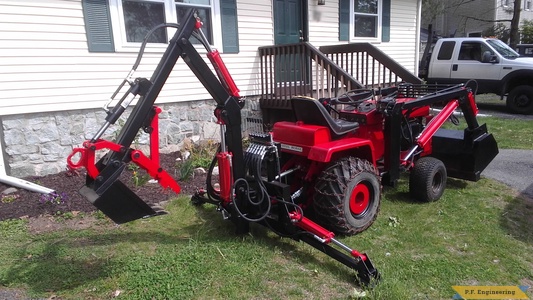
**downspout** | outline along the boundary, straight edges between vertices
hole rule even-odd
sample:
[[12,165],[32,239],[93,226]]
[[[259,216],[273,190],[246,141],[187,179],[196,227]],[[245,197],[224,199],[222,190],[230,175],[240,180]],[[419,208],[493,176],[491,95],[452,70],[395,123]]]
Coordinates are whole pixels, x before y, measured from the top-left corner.
[[[418,0],[417,2],[416,33],[415,37],[416,42],[415,49],[415,67],[414,74],[418,77],[419,66],[420,62],[420,49],[421,37],[420,39],[421,31],[421,18],[422,4],[422,0]],[[429,45],[429,40],[428,43]],[[428,46],[427,44],[426,47]]]
[[[31,182],[7,175],[4,162],[3,150],[2,145],[2,141],[0,141],[0,182],[13,186],[40,193],[45,194],[49,194],[55,192],[54,190],[35,184]],[[1,126],[1,121],[0,124]]]

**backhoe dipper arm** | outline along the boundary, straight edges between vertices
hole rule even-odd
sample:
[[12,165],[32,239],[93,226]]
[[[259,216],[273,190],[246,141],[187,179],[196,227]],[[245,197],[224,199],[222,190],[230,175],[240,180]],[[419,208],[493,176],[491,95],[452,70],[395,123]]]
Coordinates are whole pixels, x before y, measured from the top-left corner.
[[[67,160],[69,168],[85,167],[88,171],[85,185],[79,192],[116,223],[123,223],[158,213],[145,203],[119,180],[120,175],[129,162],[133,162],[144,169],[164,187],[171,187],[175,192],[179,192],[179,187],[172,177],[160,168],[158,158],[158,141],[152,130],[157,127],[157,109],[154,104],[160,92],[178,60],[181,56],[192,71],[217,103],[215,114],[222,129],[222,133],[227,141],[227,151],[234,153],[232,157],[232,166],[233,178],[238,179],[244,176],[240,110],[243,104],[238,95],[238,90],[219,57],[212,58],[219,53],[208,48],[208,58],[212,61],[219,77],[215,76],[207,64],[189,40],[192,36],[199,37],[201,23],[195,16],[194,9],[189,9],[179,26],[174,24],[166,24],[170,27],[178,28],[150,79],[138,78],[132,82],[130,78],[140,59],[139,57],[133,69],[123,83],[129,83],[131,87],[126,94],[113,109],[109,110],[106,122],[92,139],[84,144],[84,148],[76,148]],[[100,139],[107,127],[115,122],[135,96],[141,96],[113,143]],[[139,151],[130,148],[141,128],[150,133],[151,158],[147,158]],[[95,150],[109,150],[98,162],[94,163]],[[248,228],[240,220],[236,220],[236,226],[241,225],[243,232]],[[72,158],[77,154],[82,156],[76,164]],[[217,68],[217,64],[222,64],[222,68]],[[234,201],[239,202],[239,195]]]
[[[190,10],[180,27],[176,32],[174,36],[170,41],[168,46],[150,80],[152,84],[146,93],[141,96],[137,104],[133,109],[130,116],[126,121],[116,140],[117,143],[125,147],[129,147],[134,140],[136,135],[143,125],[153,106],[161,90],[170,74],[178,59],[184,53],[180,41],[183,39],[188,39],[191,35],[195,27],[196,20],[193,16],[193,11]],[[110,159],[115,159],[122,160],[124,154],[116,153],[112,153]]]
[[[126,148],[130,147],[138,132],[143,126],[151,115],[152,108],[160,92],[178,59],[182,57],[189,67],[215,100],[220,108],[222,117],[227,126],[228,146],[234,154],[234,163],[243,163],[243,156],[237,154],[242,153],[241,121],[240,114],[241,105],[238,99],[230,95],[199,54],[189,40],[198,22],[194,15],[194,11],[190,10],[186,15],[183,22],[170,42],[150,80],[151,86],[140,98],[117,137],[116,143]],[[129,162],[128,151],[119,152],[111,151],[99,163],[100,167],[116,165],[109,162]],[[235,168],[235,179],[244,177],[244,171],[240,172],[239,168]],[[122,171],[118,168],[112,167],[118,172]]]
[[[242,101],[233,96],[231,96],[201,57],[192,44],[187,40],[182,40],[184,53],[184,60],[189,67],[217,103],[217,108],[216,113],[218,113],[221,121],[227,126],[225,132],[228,151],[233,154],[233,166],[244,166],[244,159],[242,143],[241,122],[241,115]],[[233,167],[233,175],[235,179],[242,178],[245,176],[243,167]]]

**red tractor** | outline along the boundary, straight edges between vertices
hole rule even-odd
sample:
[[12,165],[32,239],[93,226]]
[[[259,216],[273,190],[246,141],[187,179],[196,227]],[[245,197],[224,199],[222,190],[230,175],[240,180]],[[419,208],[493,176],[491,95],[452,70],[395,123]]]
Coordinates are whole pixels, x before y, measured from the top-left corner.
[[[294,201],[304,209],[310,208],[318,223],[335,232],[345,234],[354,234],[362,231],[372,224],[379,210],[381,195],[381,184],[395,186],[402,171],[409,172],[409,191],[413,198],[420,201],[434,201],[442,197],[448,176],[462,179],[478,181],[482,171],[498,153],[497,145],[492,135],[488,133],[485,125],[480,126],[476,120],[477,109],[472,91],[463,85],[445,87],[404,84],[397,87],[379,90],[364,90],[352,91],[340,97],[316,100],[308,97],[294,97],[291,101],[296,121],[283,121],[274,123],[272,131],[272,142],[280,148],[275,160],[285,181],[291,185]],[[459,131],[440,128],[448,120],[459,122],[453,113],[459,106],[466,121],[467,129]],[[440,112],[430,114],[430,105],[444,106]],[[257,140],[252,136],[252,145]]]
[[[251,222],[263,225],[278,234],[309,244],[357,272],[358,281],[366,285],[380,276],[367,255],[349,247],[335,238],[335,234],[356,234],[371,225],[379,211],[382,184],[395,185],[402,171],[410,171],[410,186],[414,197],[427,201],[437,200],[443,192],[447,176],[475,180],[498,152],[496,142],[484,125],[479,126],[476,119],[477,110],[472,92],[463,85],[428,93],[428,87],[407,85],[386,89],[354,91],[337,98],[316,100],[304,97],[292,98],[294,120],[276,122],[271,131],[250,134],[250,143],[245,151],[242,141],[241,110],[245,103],[217,51],[210,48],[200,28],[201,23],[190,10],[182,24],[161,24],[178,28],[152,77],[130,79],[142,56],[141,51],[133,69],[113,96],[111,102],[123,86],[130,86],[128,90],[107,113],[106,122],[93,138],[74,150],[68,159],[69,168],[87,168],[87,180],[79,192],[115,222],[121,223],[165,213],[144,202],[117,178],[128,164],[135,163],[144,169],[164,187],[179,192],[179,186],[169,174],[160,167],[158,159],[157,115],[161,111],[153,105],[178,58],[182,57],[216,102],[215,114],[221,129],[221,141],[208,173],[206,187],[192,197],[193,204],[213,203],[224,217],[235,223],[237,233],[247,233]],[[114,142],[102,140],[101,136],[110,125],[114,124],[135,96],[141,96]],[[468,127],[463,131],[439,129],[458,107],[462,109]],[[140,129],[150,133],[151,149],[149,156],[129,147]],[[207,56],[213,65],[216,77],[189,40],[191,36],[199,40],[207,50]],[[435,116],[430,115],[430,105],[439,103],[445,107]],[[213,182],[213,170],[216,165],[219,169],[218,187]],[[108,148],[108,153],[96,162],[96,151]]]

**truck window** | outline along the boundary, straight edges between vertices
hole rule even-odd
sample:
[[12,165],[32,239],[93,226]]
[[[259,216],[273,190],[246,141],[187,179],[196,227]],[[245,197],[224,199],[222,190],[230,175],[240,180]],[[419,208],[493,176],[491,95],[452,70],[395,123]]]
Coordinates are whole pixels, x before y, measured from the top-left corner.
[[519,57],[519,54],[517,53],[511,48],[500,40],[494,39],[490,39],[486,42],[491,46],[499,53],[506,58],[511,59],[513,59]]
[[481,61],[482,53],[482,47],[481,43],[475,42],[462,42],[461,46],[458,59],[461,60],[472,60]]
[[450,60],[452,56],[455,45],[455,41],[445,41],[447,42],[443,42],[439,51],[437,58],[439,60]]

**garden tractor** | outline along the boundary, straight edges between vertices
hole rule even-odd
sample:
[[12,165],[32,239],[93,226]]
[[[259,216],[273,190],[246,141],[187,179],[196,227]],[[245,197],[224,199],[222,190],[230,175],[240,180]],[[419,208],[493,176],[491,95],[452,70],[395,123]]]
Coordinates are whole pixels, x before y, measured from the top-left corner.
[[[260,224],[281,236],[304,242],[352,269],[361,284],[370,284],[381,277],[368,255],[346,245],[336,238],[336,234],[349,235],[358,233],[369,227],[377,217],[381,201],[382,185],[396,185],[402,171],[410,172],[410,189],[414,197],[426,201],[438,200],[444,190],[447,176],[478,181],[481,172],[498,152],[496,142],[485,126],[477,123],[474,97],[470,89],[463,85],[433,90],[427,86],[402,85],[390,88],[351,91],[339,97],[319,99],[295,97],[291,100],[295,119],[276,122],[271,129],[249,134],[249,144],[243,147],[241,116],[244,100],[217,51],[211,48],[201,29],[201,22],[191,9],[180,24],[161,24],[147,34],[163,27],[173,27],[177,29],[151,79],[132,77],[141,60],[147,38],[145,39],[133,68],[106,105],[106,121],[92,139],[85,141],[82,147],[74,149],[67,160],[69,168],[83,168],[87,170],[86,182],[79,192],[117,224],[166,213],[160,209],[148,205],[117,178],[130,162],[137,164],[164,187],[180,193],[180,185],[159,165],[158,114],[161,110],[153,104],[178,59],[182,58],[217,103],[214,113],[220,126],[220,143],[209,169],[205,188],[200,189],[191,198],[193,205],[214,204],[224,218],[234,223],[237,234],[247,233],[251,223]],[[138,100],[114,142],[102,139],[104,132],[116,121],[137,95]],[[462,131],[440,129],[447,119],[456,120],[453,113],[460,106],[468,127]],[[150,155],[133,149],[131,145],[141,128],[150,135]],[[190,41],[191,36],[196,39],[207,49],[207,56],[215,71],[211,70]],[[430,113],[431,104],[441,104],[444,108],[433,117]],[[218,184],[214,184],[213,170],[219,166]],[[98,160],[96,151],[109,151]],[[116,101],[123,88],[128,90]]]

